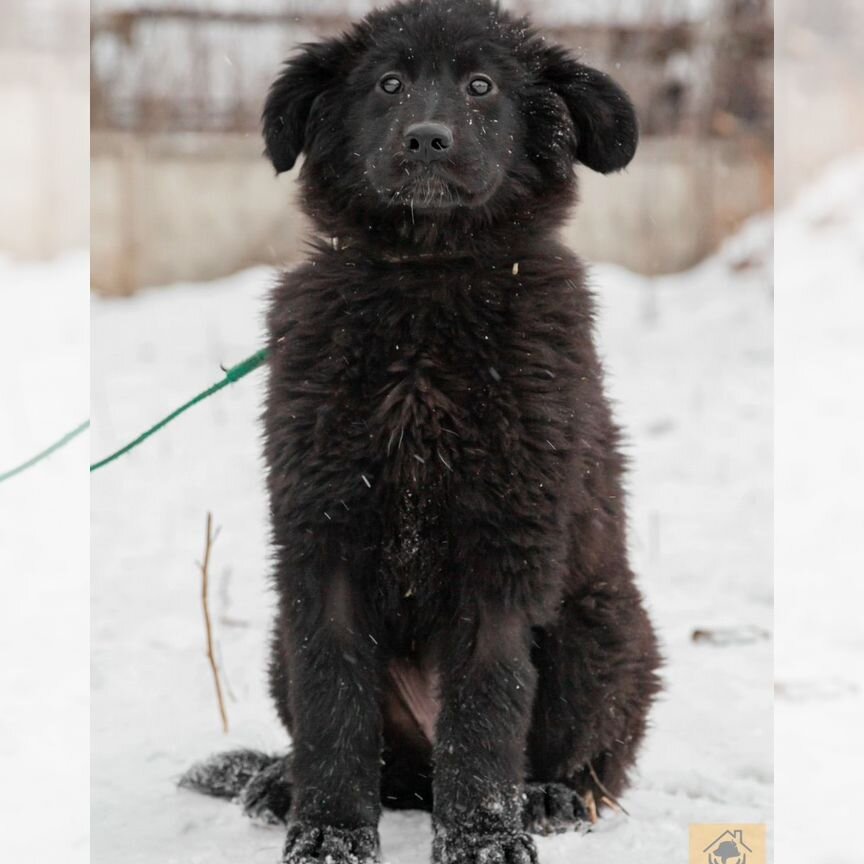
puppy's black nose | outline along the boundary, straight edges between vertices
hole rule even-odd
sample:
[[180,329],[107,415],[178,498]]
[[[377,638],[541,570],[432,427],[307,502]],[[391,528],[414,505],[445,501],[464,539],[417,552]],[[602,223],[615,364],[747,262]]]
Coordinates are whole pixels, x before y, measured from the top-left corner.
[[434,122],[421,122],[408,127],[405,132],[404,145],[407,156],[411,161],[430,162],[446,159],[453,144],[453,133],[446,125]]

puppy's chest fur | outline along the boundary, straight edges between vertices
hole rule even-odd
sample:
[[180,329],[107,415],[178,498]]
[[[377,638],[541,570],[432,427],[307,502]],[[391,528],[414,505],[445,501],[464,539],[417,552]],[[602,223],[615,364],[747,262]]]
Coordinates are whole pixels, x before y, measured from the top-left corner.
[[[432,599],[423,595],[440,582],[440,572],[448,556],[451,521],[450,501],[454,488],[466,482],[482,465],[487,446],[503,450],[506,446],[500,434],[501,419],[513,411],[503,385],[502,326],[508,315],[508,300],[487,283],[450,273],[416,284],[397,284],[369,310],[371,327],[363,328],[368,335],[358,347],[364,372],[355,390],[365,404],[360,418],[370,461],[376,465],[377,498],[382,509],[381,565],[387,579],[406,600],[427,604]],[[401,292],[413,288],[413,296]]]
[[[426,485],[463,466],[481,444],[481,434],[495,413],[507,412],[509,405],[502,386],[502,373],[496,368],[505,362],[501,331],[496,332],[495,319],[505,318],[504,301],[486,286],[476,289],[467,280],[455,278],[419,292],[412,298],[391,295],[384,299],[364,342],[364,374],[357,391],[367,401],[363,421],[384,482],[406,488]],[[460,289],[485,295],[479,298],[459,296]]]
[[274,351],[268,430],[271,465],[283,463],[305,520],[331,530],[336,522],[365,531],[380,548],[384,567],[408,582],[400,587],[409,596],[432,582],[461,519],[506,511],[509,492],[536,488],[553,481],[569,450],[579,362],[572,352],[575,303],[563,280],[534,280],[507,267],[425,266],[421,264],[374,266],[332,255],[289,277],[277,293],[270,320]]

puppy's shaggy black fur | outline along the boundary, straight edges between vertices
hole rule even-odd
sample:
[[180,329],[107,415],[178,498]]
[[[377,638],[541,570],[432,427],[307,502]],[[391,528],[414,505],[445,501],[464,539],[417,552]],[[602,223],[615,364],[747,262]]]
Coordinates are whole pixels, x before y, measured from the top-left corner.
[[537,859],[529,831],[561,830],[581,820],[585,796],[609,800],[624,790],[657,688],[657,645],[627,561],[618,432],[610,416],[594,341],[592,303],[580,261],[554,239],[555,230],[575,196],[574,162],[605,173],[626,167],[638,143],[631,102],[616,84],[484,0],[413,0],[371,15],[341,38],[303,47],[272,87],[263,116],[267,152],[279,172],[305,153],[301,177],[304,204],[321,237],[308,261],[282,278],[270,303],[270,386],[264,421],[279,604],[271,668],[272,693],[295,748],[286,759],[232,753],[190,773],[186,783],[225,796],[242,792],[248,810],[290,822],[284,862],[348,864],[377,861],[380,806],[432,808],[435,864],[526,864]]

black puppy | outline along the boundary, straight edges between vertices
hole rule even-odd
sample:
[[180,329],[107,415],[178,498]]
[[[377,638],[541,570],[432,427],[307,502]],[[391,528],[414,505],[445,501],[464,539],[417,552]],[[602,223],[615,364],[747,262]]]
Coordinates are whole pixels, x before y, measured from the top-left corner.
[[272,694],[295,746],[286,759],[233,752],[192,770],[184,782],[215,794],[242,794],[249,811],[289,821],[286,864],[377,862],[380,806],[433,808],[435,864],[527,864],[537,859],[529,831],[561,831],[585,817],[584,798],[613,800],[625,787],[658,685],[656,641],[627,561],[621,457],[593,340],[593,306],[580,261],[555,240],[555,231],[575,197],[574,162],[604,173],[625,168],[637,147],[637,126],[632,105],[619,86],[485,0],[413,0],[371,15],[342,37],[302,48],[272,87],[263,115],[268,156],[280,173],[305,154],[301,177],[304,204],[321,238],[308,262],[281,278],[270,307],[270,379],[264,422],[279,605],[271,669]]

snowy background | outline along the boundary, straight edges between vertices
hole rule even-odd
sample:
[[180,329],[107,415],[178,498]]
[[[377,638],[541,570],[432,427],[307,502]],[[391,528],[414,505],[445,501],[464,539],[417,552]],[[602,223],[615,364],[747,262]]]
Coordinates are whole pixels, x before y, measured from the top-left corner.
[[[668,653],[667,690],[658,707],[636,785],[623,802],[632,816],[610,816],[588,836],[562,836],[539,841],[543,864],[567,864],[579,858],[597,864],[683,860],[690,822],[764,822],[770,819],[772,771],[771,410],[771,221],[755,219],[716,256],[692,272],[650,280],[607,265],[594,268],[592,278],[602,302],[600,342],[608,361],[610,389],[630,438],[633,556]],[[265,691],[265,641],[271,617],[265,500],[257,423],[264,375],[259,372],[204,404],[130,456],[95,475],[92,490],[93,648],[93,860],[99,864],[276,862],[284,832],[251,824],[232,806],[174,789],[175,779],[190,763],[220,749],[242,746],[279,750],[287,745]],[[261,307],[273,275],[258,268],[218,282],[147,292],[128,300],[93,301],[93,455],[103,455],[220,375],[219,364],[237,362],[262,344]],[[208,509],[221,529],[212,557],[212,605],[221,664],[229,694],[230,735],[222,735],[205,649],[198,574]],[[382,830],[385,858],[393,864],[428,862],[430,831],[428,815],[386,814]],[[714,632],[721,645],[692,640],[696,628]]]
[[864,546],[861,542],[864,510],[861,493],[864,465],[864,250],[864,153],[838,163],[788,211],[778,215],[776,243],[778,297],[775,402],[777,410],[775,513],[777,633],[776,776],[778,823],[777,862],[836,864],[861,862],[860,821],[862,747],[860,726],[864,712]]
[[[89,768],[88,591],[87,561],[89,548],[87,442],[85,435],[40,467],[0,485],[0,715],[0,860],[7,862],[46,862],[61,859],[66,864],[84,864],[88,859],[87,835],[89,820],[86,780]],[[88,258],[83,252],[48,263],[18,264],[0,254],[0,474],[22,462],[86,419],[88,412]]]

